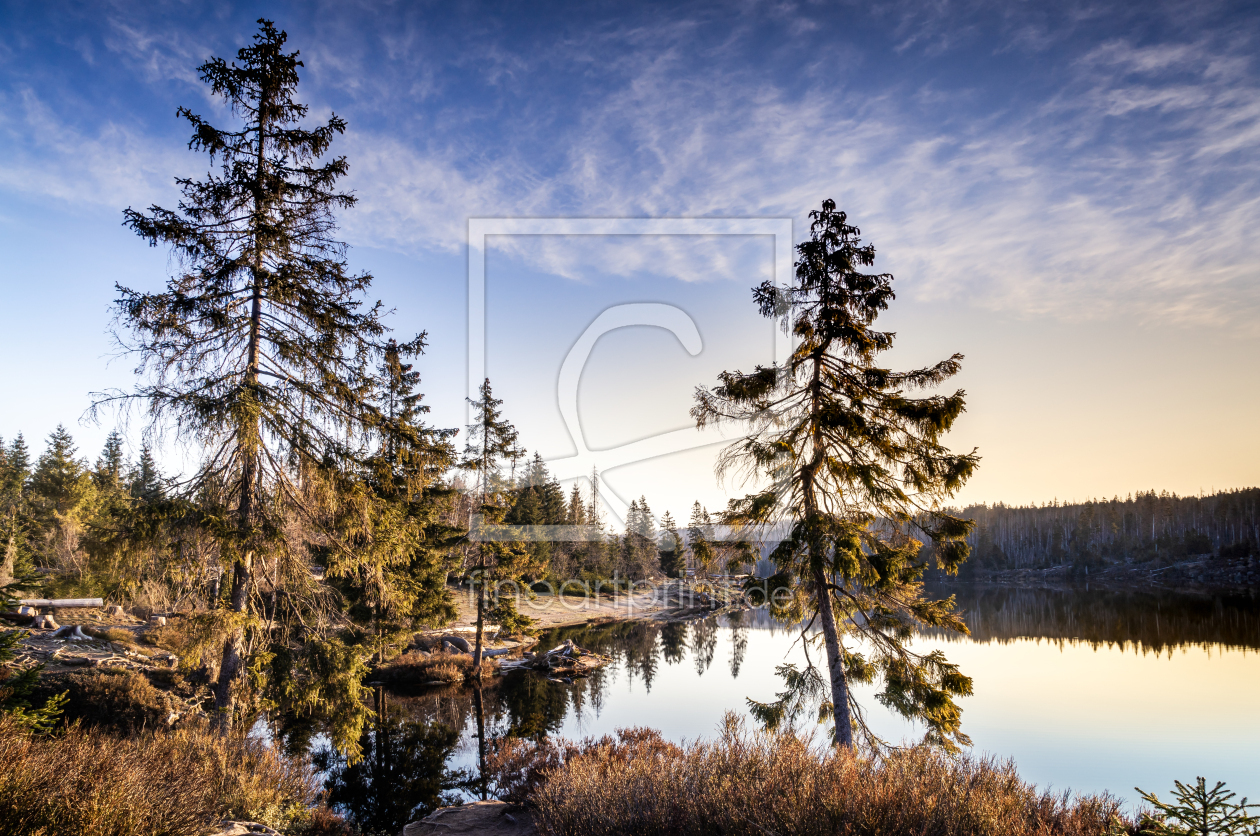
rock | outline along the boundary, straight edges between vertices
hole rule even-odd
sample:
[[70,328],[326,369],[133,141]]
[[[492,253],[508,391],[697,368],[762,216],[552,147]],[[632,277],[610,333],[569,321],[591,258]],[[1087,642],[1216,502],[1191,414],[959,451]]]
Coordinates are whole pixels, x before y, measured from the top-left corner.
[[500,801],[479,801],[460,806],[441,808],[421,821],[407,824],[401,836],[426,836],[467,834],[471,836],[535,836],[538,832],[528,811],[519,806]]
[[167,620],[165,616],[154,615],[150,617],[150,623],[156,626],[164,626],[167,624]]

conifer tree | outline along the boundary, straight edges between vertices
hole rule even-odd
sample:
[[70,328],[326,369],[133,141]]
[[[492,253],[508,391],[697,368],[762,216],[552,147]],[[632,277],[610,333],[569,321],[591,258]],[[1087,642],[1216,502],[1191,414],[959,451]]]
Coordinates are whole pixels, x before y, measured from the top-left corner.
[[76,458],[77,449],[67,429],[59,424],[49,436],[47,447],[38,459],[30,484],[32,495],[46,521],[51,521],[53,514],[65,514],[76,505],[82,494],[86,467],[83,461]]
[[[937,386],[960,370],[960,354],[925,369],[897,372],[877,365],[877,356],[892,346],[894,335],[871,327],[893,298],[892,275],[862,273],[874,263],[875,247],[862,244],[859,233],[829,199],[812,215],[810,239],[798,245],[795,280],[786,288],[767,281],[753,291],[762,316],[782,318],[798,344],[784,365],[722,373],[715,389],[699,389],[692,413],[699,427],[728,420],[749,421],[750,433],[724,451],[718,470],[767,479],[767,488],[731,503],[723,521],[739,529],[766,529],[780,522],[791,527],[770,555],[780,571],[774,582],[795,596],[779,613],[821,626],[829,676],[825,683],[812,665],[803,673],[784,666],[789,687],[774,704],[754,704],[754,711],[769,725],[783,720],[805,690],[830,691],[837,745],[852,746],[855,723],[872,738],[852,704],[849,681],[884,681],[878,699],[896,712],[927,724],[927,739],[947,747],[968,740],[959,730],[961,712],[952,698],[971,693],[971,682],[937,650],[920,655],[908,646],[914,629],[923,625],[967,632],[951,600],[933,600],[925,595],[921,579],[930,560],[952,573],[966,557],[969,522],[945,512],[943,502],[962,486],[979,463],[976,454],[952,454],[939,440],[964,410],[964,392],[913,398],[905,392]],[[861,636],[867,651],[845,643],[845,636]],[[929,555],[918,536],[934,543]]]
[[146,443],[141,446],[141,451],[135,466],[131,471],[128,482],[128,490],[131,496],[144,502],[152,502],[165,498],[165,482],[159,470],[150,446]]
[[[486,378],[479,390],[479,399],[468,399],[473,408],[475,423],[468,426],[468,439],[464,452],[463,468],[476,472],[477,505],[482,533],[491,533],[495,524],[503,522],[506,511],[504,497],[497,488],[502,487],[500,466],[518,453],[518,432],[502,413],[502,400],[494,398],[490,381]],[[479,675],[481,668],[486,610],[486,590],[492,576],[510,575],[525,551],[519,543],[477,538],[475,545],[477,556],[475,584],[477,614],[473,669]],[[478,524],[470,519],[470,530]]]
[[94,469],[94,477],[99,488],[111,490],[120,489],[126,465],[126,461],[123,449],[123,438],[120,432],[116,429],[111,431],[107,437],[101,455],[98,459]]
[[27,543],[27,535],[32,525],[31,512],[28,500],[28,483],[31,475],[29,453],[21,433],[6,447],[0,438],[0,550],[0,594],[4,594],[5,589],[15,592],[30,588],[29,582],[33,567]]
[[586,521],[585,504],[578,486],[575,482],[572,488],[568,501],[566,512],[566,520],[569,525],[575,526],[584,525]]
[[712,521],[709,512],[697,500],[693,505],[687,532],[688,547],[692,556],[693,566],[697,573],[707,577],[717,560],[717,551],[713,541]]
[[297,475],[322,469],[355,469],[368,454],[367,431],[392,432],[371,402],[376,392],[376,366],[384,350],[382,307],[363,304],[372,276],[348,271],[345,245],[335,239],[335,210],[353,207],[355,196],[336,190],[348,167],[344,156],[324,160],[332,142],[347,126],[335,113],[323,125],[302,126],[309,110],[295,98],[302,63],[297,52],[285,51],[287,35],[263,18],[251,44],[239,50],[235,62],[215,57],[199,67],[200,77],[240,121],[234,128],[217,127],[185,107],[177,112],[192,127],[191,150],[206,152],[219,169],[201,179],[177,178],[183,196],[177,209],[125,210],[125,224],[153,246],[168,245],[176,257],[176,270],[163,292],[147,293],[118,286],[119,342],[139,359],[137,389],[100,397],[96,408],[120,399],[142,403],[151,421],[200,443],[206,452],[202,467],[182,486],[182,497],[197,498],[206,521],[229,521],[206,527],[231,578],[215,699],[223,716],[230,721],[250,650],[264,646],[245,637],[254,613],[251,595],[257,560],[290,559],[284,519],[305,507]]
[[685,545],[682,538],[677,529],[677,525],[668,510],[662,516],[660,524],[660,542],[659,549],[661,570],[671,577],[680,577],[685,567]]
[[420,374],[403,358],[419,354],[424,347],[423,336],[404,346],[391,339],[386,345],[380,375],[381,424],[389,430],[378,437],[376,453],[365,462],[362,479],[342,474],[344,500],[339,510],[346,520],[337,529],[351,530],[344,550],[334,550],[328,557],[329,577],[345,580],[354,600],[369,611],[376,659],[383,662],[386,649],[421,625],[442,623],[455,614],[445,589],[445,568],[441,552],[458,532],[440,521],[441,509],[451,493],[438,483],[443,474],[455,464],[456,454],[450,440],[457,430],[431,428],[421,418],[429,410],[417,389]]

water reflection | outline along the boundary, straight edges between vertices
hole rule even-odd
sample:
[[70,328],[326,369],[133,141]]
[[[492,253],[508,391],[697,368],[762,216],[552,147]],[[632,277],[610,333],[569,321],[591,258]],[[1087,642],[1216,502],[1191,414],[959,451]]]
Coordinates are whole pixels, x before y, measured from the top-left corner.
[[[596,736],[636,723],[660,728],[671,739],[710,734],[724,710],[742,710],[745,697],[769,698],[778,684],[771,671],[792,650],[796,629],[775,623],[763,610],[680,623],[634,622],[554,630],[539,637],[546,648],[566,639],[615,659],[613,664],[569,685],[527,671],[494,678],[479,689],[439,686],[404,692],[377,692],[379,721],[364,736],[365,759],[352,767],[324,749],[317,753],[332,803],[348,813],[362,829],[398,833],[404,824],[451,800],[484,797],[486,744],[497,737]],[[1133,763],[1155,764],[1143,748],[1151,735],[1138,728],[1126,738],[1103,741],[1100,729],[1118,717],[1162,710],[1152,700],[1173,699],[1170,689],[1126,691],[1124,683],[1103,684],[1108,670],[1127,657],[1135,683],[1170,675],[1172,648],[1200,647],[1247,652],[1260,647],[1260,606],[1255,599],[1091,590],[1043,590],[957,585],[940,591],[955,594],[974,635],[949,649],[977,679],[977,697],[968,704],[965,721],[987,751],[1018,757],[1022,772],[1036,780],[1083,789],[1124,791],[1136,782]],[[1254,665],[1244,660],[1242,680],[1236,660],[1195,675],[1219,678],[1220,690],[1247,689]],[[1212,705],[1218,719],[1227,715],[1235,730],[1219,739],[1249,740],[1256,728],[1251,714]],[[1021,677],[1024,668],[1055,678],[1057,695],[1050,709],[1035,702],[1046,686]],[[1212,728],[1195,729],[1201,758],[1225,758]],[[1097,663],[1057,650],[1047,659],[1027,638],[1076,646]],[[1156,777],[1167,784],[1190,764],[1188,743]],[[296,723],[283,731],[286,744],[298,749],[311,732]],[[1103,706],[1097,694],[1100,686],[1125,696],[1123,705]],[[1082,762],[1115,757],[1117,761],[1095,775],[1082,770]],[[1046,721],[1056,705],[1075,718],[1067,725]],[[1053,746],[1068,746],[1071,754],[1055,761]],[[1182,684],[1180,698],[1197,700]],[[1226,776],[1235,788],[1246,776]],[[1044,729],[1046,741],[1031,739]]]
[[329,803],[345,813],[365,832],[399,833],[405,824],[442,806],[459,802],[461,795],[454,790],[467,788],[480,777],[465,769],[449,768],[448,763],[460,742],[462,727],[427,716],[414,714],[405,700],[396,700],[379,686],[375,693],[376,722],[361,740],[364,758],[355,764],[349,764],[325,744],[313,752],[315,766],[324,774]]
[[[1036,589],[963,584],[933,586],[934,594],[954,594],[975,642],[1008,642],[1022,637],[1084,643],[1095,647],[1132,645],[1136,650],[1162,652],[1181,647],[1218,645],[1227,648],[1260,649],[1260,604],[1254,596],[1245,592],[1235,595],[1178,594],[1166,591],[1126,591],[1091,589]],[[930,634],[948,640],[966,640],[954,634],[943,631]]]

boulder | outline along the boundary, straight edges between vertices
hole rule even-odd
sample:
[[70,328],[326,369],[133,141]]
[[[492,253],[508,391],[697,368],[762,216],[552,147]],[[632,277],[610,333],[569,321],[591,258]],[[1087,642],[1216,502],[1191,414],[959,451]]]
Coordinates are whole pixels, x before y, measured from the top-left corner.
[[536,836],[538,832],[528,811],[519,806],[496,800],[474,802],[459,806],[441,808],[420,821],[407,824],[401,836],[457,836],[462,833],[471,836]]

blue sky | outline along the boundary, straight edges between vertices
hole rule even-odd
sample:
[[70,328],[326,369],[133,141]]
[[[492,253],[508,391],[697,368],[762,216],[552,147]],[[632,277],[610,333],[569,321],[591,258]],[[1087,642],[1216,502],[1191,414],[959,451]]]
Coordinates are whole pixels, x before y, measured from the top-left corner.
[[[109,362],[108,311],[114,282],[158,288],[169,263],[120,226],[123,207],[174,203],[173,177],[205,172],[174,112],[181,104],[219,122],[231,119],[196,78],[195,67],[211,55],[232,55],[266,15],[287,31],[306,62],[300,93],[320,118],[335,110],[351,127],[334,149],[348,156],[360,205],[341,218],[353,266],[370,270],[400,332],[428,329],[433,349],[420,365],[436,423],[462,424],[466,352],[467,219],[474,217],[790,217],[799,240],[808,210],[832,196],[880,250],[880,266],[895,273],[898,299],[886,320],[901,336],[890,362],[909,366],[963,351],[969,410],[951,440],[986,457],[964,500],[1030,502],[1164,488],[1184,493],[1259,482],[1260,194],[1260,13],[1244,3],[431,3],[78,4],[49,2],[0,5],[0,349],[4,372],[0,435],[38,438],[65,421],[93,457],[110,425],[78,425],[90,391],[128,383],[128,361]],[[591,447],[612,447],[686,425],[691,390],[721,369],[761,361],[770,344],[747,290],[772,271],[765,239],[513,237],[495,238],[487,248],[487,365],[529,447],[556,458],[573,452],[556,404],[555,377],[567,349],[606,306],[656,300],[687,310],[705,342],[694,357],[661,329],[628,328],[600,340],[581,379],[580,414]],[[722,506],[708,447],[609,473],[614,490],[681,514],[694,498]]]

